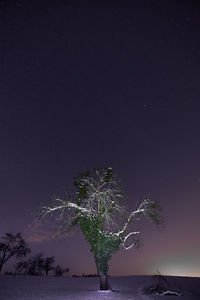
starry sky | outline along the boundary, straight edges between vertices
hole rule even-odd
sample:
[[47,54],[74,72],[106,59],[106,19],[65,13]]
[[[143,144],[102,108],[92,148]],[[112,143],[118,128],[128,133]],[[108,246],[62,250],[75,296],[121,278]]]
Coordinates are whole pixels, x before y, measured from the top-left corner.
[[200,276],[200,240],[199,236],[200,220],[199,216],[200,206],[200,51],[200,6],[197,1],[138,0],[132,1],[110,1],[102,2],[98,5],[88,1],[47,1],[5,1],[0,2],[0,188],[0,236],[9,231],[14,233],[21,232],[29,243],[33,253],[42,252],[46,255],[55,255],[57,263],[70,268],[71,274],[96,273],[95,265],[87,244],[80,232],[74,232],[60,239],[54,231],[54,222],[43,227],[35,222],[35,213],[42,203],[48,203],[54,193],[61,194],[66,187],[71,188],[73,179],[78,173],[92,168],[112,166],[119,175],[128,198],[127,205],[131,212],[146,196],[160,201],[165,219],[165,229],[158,229],[143,219],[134,226],[142,230],[144,239],[143,248],[126,251],[122,249],[111,258],[110,265],[110,275],[152,274],[158,269],[162,274],[189,276]]

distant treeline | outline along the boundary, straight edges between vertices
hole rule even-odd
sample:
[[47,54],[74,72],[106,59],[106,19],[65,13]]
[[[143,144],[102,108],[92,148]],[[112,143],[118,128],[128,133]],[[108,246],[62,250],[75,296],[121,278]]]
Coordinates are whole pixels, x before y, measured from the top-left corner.
[[79,275],[73,274],[72,277],[99,277],[99,275],[95,274],[85,274]]
[[0,240],[0,272],[2,272],[3,267],[11,258],[15,258],[17,261],[14,267],[14,272],[5,272],[5,274],[22,275],[44,276],[44,275],[48,276],[49,271],[53,271],[54,276],[62,277],[65,273],[69,272],[69,268],[63,268],[58,265],[55,266],[55,256],[48,257],[44,257],[42,253],[38,253],[34,255],[30,256],[31,250],[28,245],[26,241],[22,237],[21,233],[14,234],[10,233],[6,233]]

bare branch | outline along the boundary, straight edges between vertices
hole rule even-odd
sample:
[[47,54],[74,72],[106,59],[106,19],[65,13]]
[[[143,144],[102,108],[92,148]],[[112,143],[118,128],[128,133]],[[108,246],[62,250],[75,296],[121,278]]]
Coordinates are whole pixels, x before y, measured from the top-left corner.
[[132,219],[133,219],[140,216],[142,214],[143,214],[157,225],[161,225],[163,222],[162,218],[160,215],[161,208],[160,207],[159,203],[150,199],[146,199],[140,204],[139,208],[131,213],[122,230],[121,230],[116,234],[119,236],[124,234],[126,230]]
[[81,207],[76,204],[72,202],[64,201],[61,199],[58,198],[55,200],[61,202],[61,205],[50,207],[49,205],[48,207],[44,206],[42,209],[42,214],[44,215],[48,215],[46,214],[51,213],[57,210],[60,210],[74,208],[78,210],[80,212],[86,214],[90,214],[91,212],[92,211],[85,208]]
[[[127,250],[131,249],[133,247],[138,246],[139,242],[139,238],[140,232],[132,232],[130,233],[125,237],[123,241],[122,246]],[[136,236],[135,237],[133,244],[132,244],[129,246],[125,246],[125,244],[126,240],[132,235]]]
[[119,236],[124,234],[128,226],[132,219],[133,218],[134,218],[139,215],[143,213],[144,211],[144,209],[137,208],[139,209],[137,210],[132,212],[129,217],[124,226],[122,230],[121,230],[116,234]]

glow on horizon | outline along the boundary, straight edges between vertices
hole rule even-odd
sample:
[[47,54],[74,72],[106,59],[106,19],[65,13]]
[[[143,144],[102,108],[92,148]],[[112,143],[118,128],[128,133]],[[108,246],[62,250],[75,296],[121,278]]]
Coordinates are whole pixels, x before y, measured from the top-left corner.
[[161,274],[169,276],[174,276],[195,277],[200,277],[200,264],[199,255],[196,253],[178,254],[180,253],[171,255],[160,258],[150,267],[151,271],[153,271],[154,274],[158,270]]
[[187,270],[183,271],[185,270],[180,270],[176,267],[173,268],[175,269],[169,268],[171,267],[167,268],[166,266],[165,270],[163,267],[163,272],[161,269],[160,272],[162,275],[171,276],[189,277],[200,277],[200,272],[196,273],[192,272],[188,272]]

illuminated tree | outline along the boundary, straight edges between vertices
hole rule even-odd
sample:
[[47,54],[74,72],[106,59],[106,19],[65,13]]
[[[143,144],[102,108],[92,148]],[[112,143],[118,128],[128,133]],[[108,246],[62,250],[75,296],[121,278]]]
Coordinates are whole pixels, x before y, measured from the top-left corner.
[[[73,226],[78,225],[90,245],[92,253],[94,257],[98,274],[100,278],[100,290],[106,290],[110,288],[107,280],[108,268],[108,262],[113,254],[118,251],[121,244],[126,250],[139,246],[140,236],[140,231],[132,231],[127,233],[128,228],[131,221],[139,219],[141,215],[144,215],[156,224],[161,224],[160,207],[158,203],[149,199],[145,199],[136,210],[129,214],[122,203],[125,198],[124,192],[121,187],[120,181],[114,172],[112,168],[96,169],[91,173],[87,172],[76,178],[74,182],[75,192],[70,194],[68,192],[64,198],[55,197],[52,206],[43,206],[41,216],[56,214],[57,218],[61,227],[65,230],[70,230]],[[127,245],[127,240],[131,237],[132,241],[131,245]]]

